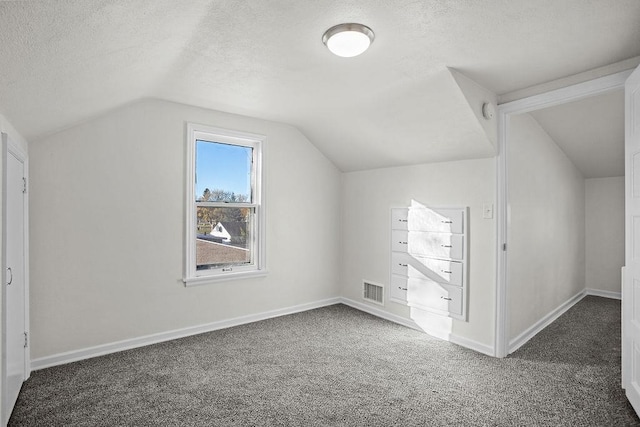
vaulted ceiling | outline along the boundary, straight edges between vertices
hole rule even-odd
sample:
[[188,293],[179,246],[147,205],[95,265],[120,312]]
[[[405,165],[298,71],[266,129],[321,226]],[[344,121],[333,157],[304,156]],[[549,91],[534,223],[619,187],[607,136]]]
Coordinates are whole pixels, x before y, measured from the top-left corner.
[[[461,0],[326,0],[320,1],[280,0],[258,1],[203,0],[44,0],[40,1],[0,1],[0,110],[28,140],[37,139],[143,97],[155,97],[203,107],[288,123],[298,128],[343,171],[493,155],[491,142],[483,135],[479,119],[447,67],[458,71],[497,96],[640,55],[640,3],[636,0],[500,0],[480,2]],[[371,27],[376,35],[373,45],[363,56],[347,59],[331,55],[320,41],[324,30],[341,22],[361,22]]]

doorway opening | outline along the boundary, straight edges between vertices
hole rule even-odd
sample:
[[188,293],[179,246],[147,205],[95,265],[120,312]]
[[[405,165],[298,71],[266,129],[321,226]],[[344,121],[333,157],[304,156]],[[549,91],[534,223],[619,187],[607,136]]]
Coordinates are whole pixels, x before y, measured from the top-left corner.
[[[623,84],[632,71],[627,71],[506,104],[499,105],[498,208],[497,212],[499,241],[495,353],[499,357],[505,357],[554,320],[588,292],[587,275],[594,282],[593,271],[597,266],[586,264],[591,241],[587,241],[587,230],[600,232],[597,221],[603,214],[597,209],[598,201],[615,192],[624,199],[624,178],[619,177],[624,174],[624,137],[616,145],[618,152],[607,171],[603,159],[590,159],[580,135],[562,136],[571,130],[571,120],[579,120],[586,110],[602,108],[599,102],[619,104],[615,113],[624,112]],[[621,216],[615,220],[624,235],[624,205],[616,198],[615,209]],[[602,296],[615,296],[616,290],[594,289],[602,291]],[[624,239],[617,251],[624,256]],[[605,147],[592,147],[593,151],[598,149],[607,151]],[[624,120],[620,131],[624,136]]]

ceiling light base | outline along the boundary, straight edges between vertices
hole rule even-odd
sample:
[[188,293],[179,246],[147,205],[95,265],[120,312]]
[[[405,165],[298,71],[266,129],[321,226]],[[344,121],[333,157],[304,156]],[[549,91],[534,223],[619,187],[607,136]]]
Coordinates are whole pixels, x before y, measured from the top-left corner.
[[338,56],[345,57],[353,57],[361,54],[369,48],[375,37],[373,31],[368,27],[364,25],[356,23],[346,23],[333,26],[325,32],[322,39],[323,42],[331,52]]

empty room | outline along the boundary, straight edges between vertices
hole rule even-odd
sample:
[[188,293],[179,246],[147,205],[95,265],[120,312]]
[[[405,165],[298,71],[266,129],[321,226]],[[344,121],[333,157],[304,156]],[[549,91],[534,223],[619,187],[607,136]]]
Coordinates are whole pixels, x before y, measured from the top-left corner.
[[313,426],[534,425],[599,426],[640,424],[640,239],[640,110],[640,3],[634,0],[392,1],[37,0],[0,2],[0,110],[2,209],[0,424],[12,426]]

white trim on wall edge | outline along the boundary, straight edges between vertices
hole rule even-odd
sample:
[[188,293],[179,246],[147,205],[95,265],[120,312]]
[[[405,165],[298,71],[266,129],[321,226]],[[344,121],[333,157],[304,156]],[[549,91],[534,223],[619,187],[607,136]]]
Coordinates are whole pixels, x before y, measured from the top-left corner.
[[509,349],[508,353],[511,354],[523,345],[566,312],[587,295],[587,290],[582,290],[565,302],[539,320],[526,330],[516,337],[509,341]]
[[[336,297],[305,304],[223,320],[211,323],[174,330],[67,352],[31,360],[31,370],[33,371],[145,346],[217,330],[296,313],[341,303],[372,315],[419,331],[424,332],[414,321],[385,311],[371,305],[359,302],[343,297]],[[514,352],[538,333],[562,315],[587,295],[616,299],[621,299],[621,293],[592,289],[587,289],[580,292],[544,317],[509,343],[509,353]],[[447,341],[489,356],[495,356],[494,347],[457,335],[449,333],[447,338],[437,337]]]
[[598,296],[601,297],[619,300],[623,299],[622,298],[621,292],[617,292],[609,291],[594,289],[587,288],[586,291],[586,295]]
[[356,309],[386,320],[414,329],[421,331],[421,328],[413,321],[404,317],[389,313],[375,306],[365,303],[358,302],[347,298],[341,297],[340,302],[346,305]]
[[[410,328],[415,329],[421,332],[426,333],[418,324],[411,320],[404,317],[389,313],[371,305],[362,303],[344,297],[340,299],[342,303],[356,309]],[[495,356],[494,349],[492,346],[483,344],[473,340],[446,332],[447,338],[440,336],[436,337],[475,351],[490,356]]]
[[571,308],[586,296],[588,295],[620,300],[621,300],[621,292],[616,292],[593,289],[588,288],[580,292],[541,319],[532,326],[517,337],[509,342],[509,353],[514,352],[537,334]]
[[341,299],[337,297],[270,311],[223,320],[205,324],[134,338],[77,350],[62,353],[31,360],[31,371],[69,363],[118,352],[190,336],[254,322],[310,310],[340,303]]
[[[219,321],[211,323],[174,330],[120,341],[43,357],[31,360],[31,370],[33,371],[83,360],[181,338],[277,317],[296,313],[341,303],[356,309],[384,319],[419,331],[424,332],[414,321],[397,315],[392,314],[378,308],[343,297],[336,297],[310,303],[249,315]],[[448,341],[490,356],[494,356],[494,349],[490,346],[453,334],[448,334]]]
[[449,341],[453,343],[461,346],[478,352],[484,354],[488,356],[495,357],[495,352],[493,347],[455,334],[449,334]]

